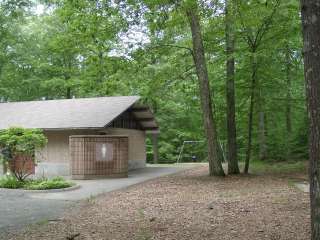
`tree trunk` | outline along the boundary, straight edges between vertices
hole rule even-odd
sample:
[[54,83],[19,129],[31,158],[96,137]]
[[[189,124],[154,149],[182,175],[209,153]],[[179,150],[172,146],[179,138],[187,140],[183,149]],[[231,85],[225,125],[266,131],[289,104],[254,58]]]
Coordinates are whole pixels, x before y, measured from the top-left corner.
[[100,85],[103,81],[104,75],[103,68],[104,70],[103,61],[103,52],[101,51],[99,51],[98,57],[99,61],[98,72],[98,82]]
[[266,137],[265,122],[265,115],[263,93],[262,85],[260,81],[257,78],[256,82],[257,94],[257,109],[259,110],[258,113],[258,133],[259,153],[259,158],[260,160],[264,160],[266,159],[267,151]]
[[309,116],[309,161],[310,194],[311,206],[311,239],[316,240],[320,239],[320,159],[320,63],[319,59],[320,53],[320,1],[315,1],[301,0],[302,28],[303,28],[304,56],[304,69],[306,84],[307,103]]
[[286,46],[286,83],[287,87],[286,104],[286,124],[287,142],[286,140],[287,147],[287,151],[286,156],[287,160],[290,160],[291,149],[290,148],[290,143],[292,131],[291,112],[291,76],[290,71],[291,73],[290,54],[290,50],[288,44]]
[[204,127],[207,140],[208,148],[209,174],[217,176],[224,176],[224,173],[221,162],[218,155],[218,151],[217,132],[214,118],[213,113],[211,97],[208,75],[203,44],[201,30],[198,15],[196,6],[192,9],[187,9],[186,12],[189,21],[192,34],[193,48],[193,57],[196,68],[199,84],[201,103],[203,114]]
[[241,171],[239,171],[237,156],[236,131],[235,110],[235,88],[234,84],[235,74],[235,62],[233,54],[234,54],[234,46],[235,44],[233,26],[233,8],[231,0],[227,0],[225,8],[226,44],[226,53],[227,57],[226,66],[226,89],[227,111],[227,152],[228,170],[228,174],[237,174]]
[[[265,120],[265,113],[264,111],[260,111],[259,114],[259,159],[261,160],[265,160],[266,158],[267,149],[266,140]],[[262,107],[260,104],[260,109],[262,109]]]
[[67,87],[66,96],[67,99],[71,99],[72,98],[71,93],[71,88],[69,87]]
[[251,58],[252,74],[251,78],[250,97],[249,113],[248,120],[248,139],[247,146],[245,163],[244,172],[246,174],[248,173],[250,160],[251,156],[252,140],[253,120],[253,114],[255,98],[256,84],[257,64],[257,60],[255,55],[255,51],[253,49]]

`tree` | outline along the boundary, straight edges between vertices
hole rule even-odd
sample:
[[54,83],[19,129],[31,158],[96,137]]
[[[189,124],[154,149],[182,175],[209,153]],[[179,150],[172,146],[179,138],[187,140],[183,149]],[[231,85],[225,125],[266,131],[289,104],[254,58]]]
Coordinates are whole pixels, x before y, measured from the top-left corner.
[[226,51],[227,58],[226,65],[226,83],[227,115],[227,139],[228,157],[227,155],[228,163],[228,174],[237,174],[240,172],[239,169],[237,155],[236,130],[235,107],[235,88],[234,84],[235,76],[235,70],[234,47],[235,43],[234,32],[234,25],[233,21],[234,15],[234,8],[232,0],[227,0],[225,3],[225,19]]
[[[14,60],[15,54],[15,48],[18,44],[21,37],[21,24],[23,21],[27,10],[30,5],[30,2],[26,0],[18,0],[14,1],[8,0],[2,0],[0,3],[0,98],[7,99],[9,98],[9,93],[14,88],[12,82],[12,77],[4,76],[6,68]],[[11,75],[14,75],[15,71],[11,71]]]
[[[30,158],[33,162],[35,159],[35,152],[36,150],[45,146],[47,142],[47,140],[41,130],[35,129],[26,129],[14,127],[8,129],[0,131],[0,147],[2,150],[2,154],[6,163],[8,163],[10,170],[19,181],[23,181],[31,174],[26,167],[26,163]],[[20,162],[16,167],[13,161],[17,161],[18,157]]]
[[[265,5],[259,2],[255,3],[257,7],[262,4],[264,8],[261,12],[256,10],[249,2],[242,4],[241,1],[237,1],[237,9],[241,24],[241,28],[245,41],[249,47],[250,55],[251,80],[250,87],[250,99],[248,119],[248,136],[244,172],[247,174],[249,170],[249,165],[251,156],[252,146],[253,117],[255,103],[257,103],[259,111],[259,141],[260,159],[264,159],[266,157],[265,114],[263,103],[263,98],[261,84],[257,76],[259,64],[258,59],[258,51],[267,33],[270,29],[275,14],[280,4],[280,0],[275,0],[270,3]],[[243,14],[243,9],[248,7],[250,7],[250,10],[254,10],[256,14],[248,14],[249,18],[245,20]],[[262,15],[262,19],[259,21],[256,20],[252,21],[252,17],[261,17],[258,14]]]
[[[268,21],[277,0],[255,0],[249,1],[229,0],[233,8],[228,16],[232,17],[231,37],[236,39],[233,53],[226,57],[226,28],[225,1],[214,1],[200,0],[196,1],[128,0],[114,2],[98,0],[59,1],[53,0],[41,1],[41,4],[52,3],[42,15],[14,4],[20,1],[8,0],[0,2],[8,4],[5,9],[1,4],[0,15],[0,101],[12,101],[48,99],[113,95],[141,95],[144,102],[154,107],[161,130],[159,137],[159,162],[173,162],[178,158],[180,143],[186,140],[206,140],[199,90],[199,81],[192,53],[193,43],[186,8],[197,5],[198,20],[201,27],[201,34],[215,123],[219,142],[223,147],[227,146],[229,129],[236,129],[236,140],[228,146],[236,146],[238,160],[244,160],[250,144],[250,161],[263,157],[263,146],[267,146],[265,161],[272,160],[276,161],[288,158],[286,148],[290,153],[290,159],[302,159],[307,156],[306,125],[305,115],[306,111],[301,46],[299,6],[296,1],[282,1],[271,21]],[[228,89],[226,84],[226,58],[231,66],[233,57],[235,62],[234,89],[236,128],[228,127],[226,116],[232,112],[232,101],[227,100]],[[268,25],[259,46],[254,53],[248,42],[247,34],[252,40],[257,34],[261,35]],[[198,145],[197,156],[199,160],[206,160],[208,155],[206,143]],[[253,75],[256,80],[253,99],[251,97]],[[249,125],[249,115],[252,111],[252,121]],[[250,112],[250,101],[254,106]],[[253,127],[249,135],[249,126]],[[234,151],[226,149],[230,154]]]
[[199,84],[201,103],[203,114],[203,119],[205,132],[207,140],[208,148],[209,174],[217,176],[224,176],[224,172],[222,167],[221,160],[218,154],[218,150],[217,131],[212,106],[211,92],[210,89],[209,80],[204,50],[201,30],[200,23],[196,1],[192,1],[186,10],[186,14],[188,18],[192,34],[193,53],[193,57],[196,68]]
[[316,240],[320,239],[320,174],[319,170],[320,164],[320,60],[319,62],[320,50],[320,5],[319,1],[315,1],[301,0],[301,8],[304,46],[303,50],[304,54],[304,69],[306,85],[307,102],[309,117],[309,167],[311,211],[311,234],[312,232],[311,240]]

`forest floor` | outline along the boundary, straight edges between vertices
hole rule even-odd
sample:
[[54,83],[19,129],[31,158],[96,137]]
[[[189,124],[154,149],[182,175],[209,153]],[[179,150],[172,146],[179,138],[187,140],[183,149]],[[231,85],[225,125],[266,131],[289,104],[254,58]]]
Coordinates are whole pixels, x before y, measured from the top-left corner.
[[306,177],[305,170],[296,165],[270,166],[255,164],[253,168],[253,174],[246,176],[228,176],[224,178],[208,177],[208,166],[202,166],[172,175],[152,180],[123,189],[88,199],[76,207],[66,212],[63,218],[58,219],[33,225],[18,233],[14,233],[6,239],[71,239],[78,240],[83,239],[142,240],[157,239],[161,240],[192,239],[196,240],[217,239],[258,240],[262,239],[275,240],[298,240],[310,239],[308,194],[297,189],[293,183],[297,181],[304,181]]

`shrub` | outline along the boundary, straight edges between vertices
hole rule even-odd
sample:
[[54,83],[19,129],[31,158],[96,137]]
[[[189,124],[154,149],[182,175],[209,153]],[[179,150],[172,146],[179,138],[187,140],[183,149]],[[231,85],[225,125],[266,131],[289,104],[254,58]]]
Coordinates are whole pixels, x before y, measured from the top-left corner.
[[36,149],[44,147],[47,142],[47,140],[41,130],[37,129],[26,129],[17,127],[13,127],[5,130],[0,130],[0,146],[3,160],[7,163],[14,162],[17,158],[21,158],[21,166],[17,167],[14,163],[12,167],[8,164],[13,175],[20,181],[22,182],[32,173],[26,169],[26,162],[30,159],[34,162],[35,152]]
[[26,182],[26,184],[24,186],[25,189],[32,190],[41,190],[54,189],[58,189],[70,187],[74,185],[73,183],[65,181],[62,177],[57,177],[49,180],[47,179],[37,180],[33,180]]
[[41,190],[58,189],[70,187],[74,185],[73,183],[67,181],[61,177],[57,177],[49,180],[49,179],[42,178],[44,179],[33,179],[27,180],[23,182],[19,181],[18,179],[13,176],[7,176],[0,178],[0,188],[4,188],[15,189],[21,188],[29,190]]
[[8,188],[13,189],[22,188],[24,184],[24,183],[20,181],[16,178],[12,176],[6,176],[1,178],[0,179],[0,188]]

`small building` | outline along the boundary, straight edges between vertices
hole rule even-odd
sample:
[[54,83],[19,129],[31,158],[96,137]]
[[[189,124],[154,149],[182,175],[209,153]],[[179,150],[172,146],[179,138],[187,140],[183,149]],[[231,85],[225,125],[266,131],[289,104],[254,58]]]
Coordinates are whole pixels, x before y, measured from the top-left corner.
[[110,176],[127,176],[129,170],[146,167],[146,150],[145,143],[147,131],[158,133],[158,127],[153,114],[148,106],[140,104],[138,96],[122,96],[120,97],[105,97],[73,99],[0,103],[0,129],[6,129],[10,127],[37,128],[43,130],[48,140],[47,147],[36,152],[36,165],[30,170],[39,176],[66,176],[70,175],[74,178],[83,179]]

